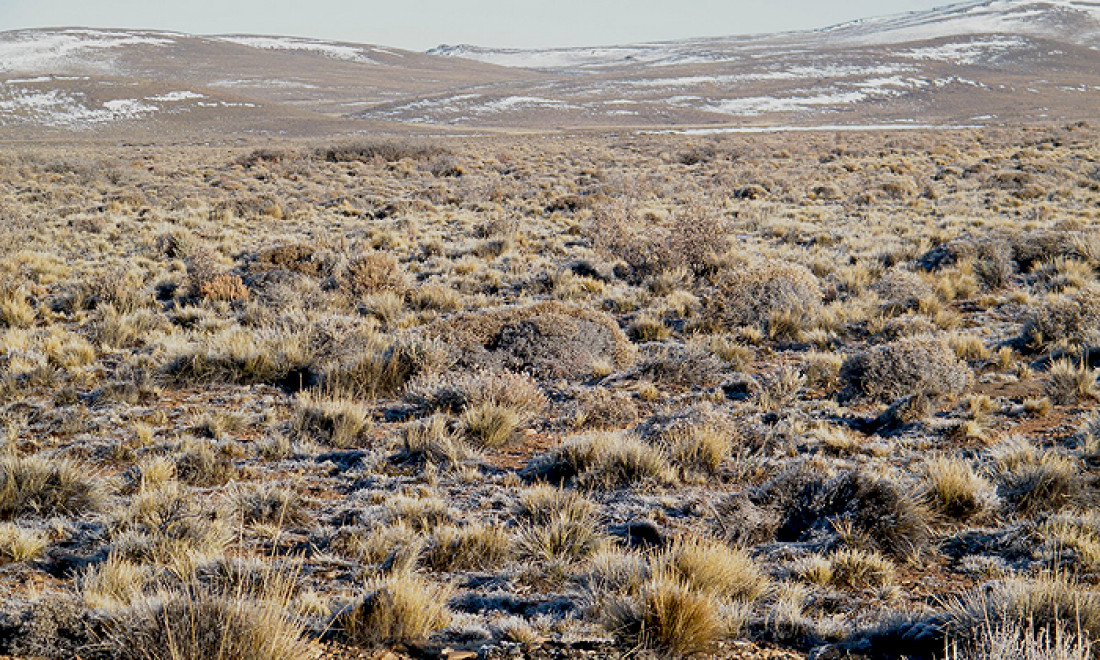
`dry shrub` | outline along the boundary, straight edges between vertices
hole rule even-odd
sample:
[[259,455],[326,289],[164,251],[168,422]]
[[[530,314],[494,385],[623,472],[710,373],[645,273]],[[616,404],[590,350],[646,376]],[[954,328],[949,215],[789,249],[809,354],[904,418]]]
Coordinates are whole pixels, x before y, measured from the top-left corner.
[[778,507],[782,522],[777,531],[778,540],[785,541],[807,540],[824,533],[833,533],[895,557],[905,558],[923,552],[929,540],[930,528],[929,514],[918,495],[890,480],[861,471],[848,471],[830,479],[821,477],[805,469],[794,468],[770,481],[751,496],[755,504]]
[[413,422],[405,426],[402,430],[400,450],[394,459],[399,462],[450,469],[465,463],[477,455],[451,426],[448,418],[442,415],[435,415],[426,419]]
[[424,412],[442,411],[459,414],[471,408],[487,404],[494,404],[506,407],[514,411],[522,422],[528,422],[544,410],[548,401],[538,382],[529,375],[506,372],[492,372],[479,371],[434,375],[417,379],[409,384],[404,399]]
[[1074,294],[1052,296],[1030,311],[1025,317],[1022,338],[1032,348],[1041,348],[1063,342],[1073,344],[1100,344],[1100,289],[1094,287]]
[[352,260],[340,278],[343,285],[353,296],[360,297],[385,292],[404,293],[407,286],[407,277],[403,266],[393,255],[382,252],[371,252]]
[[1046,389],[1048,395],[1055,403],[1063,405],[1073,404],[1083,400],[1094,399],[1100,396],[1100,391],[1097,387],[1097,381],[1098,371],[1090,368],[1083,362],[1077,362],[1067,359],[1059,359],[1052,363],[1049,371]]
[[303,243],[290,243],[277,246],[260,251],[251,265],[252,270],[261,272],[271,270],[286,270],[307,275],[316,276],[321,274],[324,267],[314,246]]
[[192,585],[186,588],[157,593],[138,600],[129,607],[111,612],[107,627],[111,657],[121,660],[176,660],[182,658],[200,658],[212,660],[296,660],[318,657],[318,650],[303,639],[304,626],[287,612],[287,595],[284,588],[274,588],[262,599],[211,592]]
[[0,564],[11,562],[21,562],[36,558],[42,554],[49,543],[45,534],[37,530],[9,523],[0,523]]
[[628,277],[633,282],[641,282],[647,278],[680,268],[696,275],[703,275],[713,270],[724,255],[728,247],[726,228],[728,219],[711,207],[697,203],[690,203],[674,209],[666,224],[650,214],[641,214],[634,208],[617,200],[594,208],[593,218],[586,229],[595,249],[611,260],[625,262],[629,270]]
[[885,312],[893,314],[916,309],[922,300],[934,296],[934,289],[927,281],[918,274],[911,271],[896,268],[887,272],[872,286],[872,290],[882,299],[882,307]]
[[446,343],[460,353],[459,363],[475,369],[498,370],[528,373],[539,378],[583,378],[591,375],[596,364],[611,364],[618,368],[626,367],[634,360],[634,348],[612,318],[601,312],[584,308],[572,308],[556,301],[521,307],[507,307],[461,314],[432,324],[427,330],[428,335]]
[[186,443],[182,446],[176,459],[176,472],[180,480],[191,485],[211,486],[224,484],[237,476],[237,469],[230,457],[216,443],[207,441]]
[[613,489],[643,483],[670,485],[676,483],[675,471],[665,456],[660,450],[631,434],[619,432],[615,433],[598,433],[574,437],[563,442],[560,446],[548,453],[534,458],[526,470],[529,475],[555,483],[574,481],[582,485]]
[[239,275],[228,273],[221,273],[200,283],[198,291],[201,297],[208,300],[233,302],[238,301],[247,301],[250,297],[250,291]]
[[370,584],[366,595],[339,615],[336,622],[348,643],[366,647],[423,642],[432,634],[446,627],[452,618],[447,603],[451,593],[449,588],[433,583],[421,576],[406,572],[380,579]]
[[582,561],[603,550],[607,545],[608,539],[592,518],[576,518],[565,513],[551,516],[548,520],[532,523],[521,528],[516,537],[515,548],[518,556],[538,567],[544,567],[551,564],[570,564]]
[[516,507],[516,516],[535,525],[544,525],[555,519],[562,518],[568,520],[588,523],[594,520],[597,505],[576,491],[563,489],[541,483],[524,491]]
[[1045,519],[1038,528],[1038,532],[1047,543],[1060,550],[1070,549],[1074,554],[1074,561],[1083,570],[1093,572],[1100,568],[1100,513],[1090,510],[1065,511],[1054,514]]
[[302,333],[263,328],[251,331],[238,326],[230,328],[192,344],[188,344],[168,350],[164,370],[180,382],[258,384],[263,383],[298,389],[307,384],[309,368],[314,358],[307,337]]
[[0,324],[10,328],[24,328],[31,327],[35,322],[37,315],[35,308],[28,299],[25,291],[21,289],[7,289],[0,292]]
[[1076,462],[1051,450],[1038,448],[1022,437],[1010,436],[991,452],[1002,497],[1019,511],[1026,514],[1047,510],[1056,510],[1066,505],[1079,487],[1078,468]]
[[1009,285],[1016,271],[1016,267],[1009,244],[1005,241],[991,239],[978,242],[971,266],[972,271],[977,279],[987,290],[999,290]]
[[1072,621],[1067,621],[1050,629],[1044,628],[1036,629],[1032,623],[1020,621],[983,622],[974,638],[964,643],[951,641],[943,660],[1089,660],[1094,657],[1094,644],[1086,636],[1081,636]]
[[830,582],[837,586],[858,589],[874,587],[884,587],[892,583],[896,574],[896,567],[891,560],[872,550],[868,551],[851,548],[842,548],[829,555],[830,575]]
[[298,525],[306,523],[309,519],[304,508],[303,498],[293,488],[283,484],[265,483],[239,487],[231,492],[232,504],[235,514],[244,524],[273,525]]
[[642,587],[652,574],[646,556],[633,552],[625,552],[608,549],[592,556],[582,580],[587,592],[597,598],[601,595],[634,595],[639,593]]
[[449,153],[444,149],[437,146],[408,141],[384,140],[373,140],[346,143],[316,150],[314,156],[333,163],[363,162],[368,163],[375,161],[394,163],[404,159],[417,160],[424,160]]
[[450,362],[446,349],[438,342],[421,340],[414,338],[400,338],[379,346],[369,347],[354,354],[330,362],[322,367],[321,382],[326,389],[348,396],[368,399],[399,394],[413,378],[444,371]]
[[1073,632],[1090,640],[1100,637],[1100,594],[1059,575],[1047,575],[1036,578],[1014,578],[986,583],[949,603],[946,630],[949,638],[961,644],[981,642],[980,635],[991,626],[995,627],[1008,624],[1025,624],[1033,631],[1052,636],[1070,626]]
[[9,519],[33,515],[44,516],[64,515],[79,516],[99,508],[102,502],[103,494],[95,477],[82,467],[68,460],[37,455],[33,456],[6,456],[0,459],[0,518]]
[[454,513],[447,503],[435,496],[414,497],[403,495],[397,495],[389,498],[386,502],[385,518],[388,524],[401,523],[416,531],[426,532],[453,521]]
[[143,309],[125,314],[120,313],[111,303],[98,307],[96,311],[97,317],[93,331],[93,339],[107,346],[118,348],[135,348],[146,344],[151,340],[169,332],[172,327],[163,315],[151,310]]
[[171,481],[153,489],[135,494],[113,523],[112,550],[117,553],[119,558],[137,561],[164,561],[189,556],[198,557],[212,555],[222,551],[228,542],[227,529],[214,512],[204,510],[201,504],[177,482]]
[[617,392],[601,387],[584,390],[577,398],[574,422],[579,427],[598,429],[620,429],[636,424],[639,414],[638,407],[629,393]]
[[753,559],[743,550],[731,548],[723,543],[696,537],[681,537],[667,550],[657,557],[656,564],[664,571],[690,585],[695,589],[733,599],[751,602],[761,597],[768,585],[768,579]]
[[657,650],[671,657],[682,657],[708,652],[725,633],[726,627],[719,613],[719,605],[711,594],[694,590],[689,583],[672,576],[658,574],[646,582],[637,597],[613,598],[603,610],[602,617],[606,626],[620,638],[620,643],[629,648],[647,648]]
[[430,539],[424,558],[425,564],[434,571],[462,571],[491,570],[502,566],[510,559],[512,552],[512,538],[506,531],[498,527],[474,524],[459,528],[448,526],[435,530]]
[[934,456],[926,461],[921,469],[926,486],[926,495],[933,509],[942,515],[962,521],[995,511],[999,503],[994,489],[987,479],[974,470],[969,461],[949,458],[945,456]]
[[291,425],[292,431],[297,438],[306,440],[315,441],[337,447],[349,447],[362,441],[371,427],[371,420],[368,412],[361,403],[351,400],[308,392],[299,394],[295,402],[295,415]]
[[950,394],[961,394],[971,384],[972,372],[967,365],[959,360],[952,349],[939,339],[928,337],[902,339],[872,348],[848,359],[842,367],[842,377],[855,389],[873,398],[888,401],[911,395],[936,396]]
[[785,314],[796,315],[804,320],[813,318],[822,300],[820,284],[812,272],[800,265],[779,261],[766,261],[741,268],[728,268],[720,274],[713,288],[705,297],[703,314],[706,320],[717,327],[755,326],[771,334],[773,320]]
[[659,385],[690,390],[712,387],[720,383],[728,365],[703,346],[694,343],[685,345],[676,344],[658,346],[653,350],[645,350],[635,369],[638,375]]
[[522,419],[521,415],[513,408],[492,402],[486,402],[467,408],[461,418],[465,428],[465,435],[476,446],[491,448],[500,447],[510,442]]

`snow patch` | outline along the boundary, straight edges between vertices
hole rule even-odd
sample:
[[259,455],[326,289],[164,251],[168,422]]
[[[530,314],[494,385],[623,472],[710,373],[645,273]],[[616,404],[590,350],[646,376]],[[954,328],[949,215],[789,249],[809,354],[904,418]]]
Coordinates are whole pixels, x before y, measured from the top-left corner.
[[336,59],[352,61],[377,63],[367,56],[363,49],[348,45],[286,37],[223,36],[215,38],[222,41],[255,48],[267,50],[302,51],[315,53]]
[[174,43],[174,39],[137,33],[72,29],[68,30],[45,32],[33,30],[27,30],[5,33],[0,40],[0,71],[39,71],[43,69],[61,69],[73,67],[113,70],[113,63],[110,57],[105,60],[97,60],[93,53],[129,46],[164,46]]
[[147,97],[145,100],[157,102],[176,102],[206,98],[205,95],[191,91],[183,90],[185,91],[175,91],[163,94]]

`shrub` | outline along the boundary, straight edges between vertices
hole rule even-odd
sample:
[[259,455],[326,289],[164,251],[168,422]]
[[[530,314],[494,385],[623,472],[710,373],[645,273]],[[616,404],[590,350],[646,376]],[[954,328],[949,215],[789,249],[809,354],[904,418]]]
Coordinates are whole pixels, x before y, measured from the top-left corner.
[[860,589],[874,587],[885,587],[893,582],[896,572],[894,562],[872,550],[868,551],[843,547],[829,555],[830,582],[837,586]]
[[822,297],[818,280],[807,268],[796,264],[778,261],[768,261],[743,268],[729,269],[722,272],[712,290],[705,297],[703,317],[712,324],[719,327],[755,326],[766,332],[770,332],[770,326],[776,317],[783,314],[795,314],[804,319],[813,316],[820,305]]
[[449,359],[443,346],[436,342],[405,338],[362,350],[353,355],[336,360],[324,366],[321,376],[322,385],[330,391],[348,396],[368,399],[399,394],[413,378],[443,371],[448,365]]
[[521,496],[515,510],[518,517],[535,525],[543,525],[558,518],[574,521],[589,523],[593,520],[597,507],[595,503],[575,491],[562,489],[553,486],[542,484],[525,490]]
[[477,446],[492,448],[503,446],[511,440],[522,419],[519,413],[510,407],[491,402],[487,402],[468,408],[462,416],[466,437]]
[[295,414],[291,428],[296,437],[322,443],[337,447],[349,447],[361,442],[371,427],[371,420],[367,411],[361,404],[352,400],[304,392],[299,394],[295,402]]
[[993,239],[978,242],[971,266],[975,276],[984,287],[990,290],[998,290],[1008,285],[1015,273],[1016,267],[1010,247],[1006,241]]
[[898,269],[892,269],[885,274],[872,286],[872,290],[882,299],[882,306],[884,311],[893,314],[916,309],[922,300],[934,295],[933,287],[923,278],[915,272]]
[[193,586],[185,589],[159,593],[139,600],[126,609],[112,612],[107,626],[112,657],[122,660],[175,660],[179,658],[202,658],[212,660],[294,660],[318,656],[316,649],[303,639],[304,626],[286,612],[286,595],[272,594],[265,600],[208,592]]
[[855,389],[873,398],[886,401],[912,395],[935,396],[949,394],[961,394],[971,384],[972,372],[943,341],[932,338],[907,338],[871,348],[848,359],[842,367],[842,377]]
[[308,340],[303,334],[271,329],[250,331],[238,326],[220,332],[198,342],[169,350],[164,370],[178,381],[183,382],[257,384],[261,383],[301,388],[303,379],[313,359]]
[[1038,529],[1039,534],[1050,544],[1059,550],[1066,549],[1074,551],[1076,563],[1085,570],[1094,572],[1100,568],[1100,514],[1089,510],[1075,512],[1065,511],[1051,515],[1042,522]]
[[1052,630],[1035,628],[1032,623],[1020,621],[1000,621],[996,623],[984,622],[971,640],[961,645],[957,640],[949,645],[944,660],[1088,660],[1094,657],[1092,641],[1079,636],[1071,620],[1064,622]]
[[100,507],[103,495],[94,477],[88,474],[87,470],[70,461],[37,455],[33,456],[6,456],[0,459],[0,518],[8,520],[29,515],[48,516],[60,515],[79,516]]
[[519,557],[540,566],[556,563],[574,563],[587,559],[607,546],[607,537],[594,523],[593,519],[578,519],[565,514],[558,514],[547,520],[533,523],[522,528],[516,537],[516,550]]
[[650,565],[645,556],[638,553],[613,550],[606,550],[593,555],[589,562],[588,569],[582,579],[587,592],[596,598],[609,594],[618,595],[637,595],[651,575]]
[[1046,510],[1056,510],[1066,505],[1079,486],[1076,463],[1072,459],[1062,456],[1051,450],[1036,448],[1023,437],[1011,436],[991,452],[1002,497],[1019,511],[1026,514]]
[[210,511],[204,511],[200,503],[177,482],[172,481],[152,490],[143,491],[134,495],[125,509],[118,514],[112,528],[112,548],[119,558],[137,561],[167,561],[173,558],[205,556],[223,551],[229,540],[228,530],[220,519]]
[[452,373],[421,378],[410,383],[404,398],[424,412],[444,411],[459,414],[470,408],[489,403],[501,405],[513,409],[525,423],[543,410],[549,402],[537,381],[529,375],[506,372],[498,373],[480,371],[472,373]]
[[385,292],[404,293],[407,285],[404,267],[400,263],[393,255],[382,252],[370,252],[355,259],[349,263],[341,276],[341,282],[353,296],[360,297]]
[[627,204],[616,201],[596,207],[586,232],[596,250],[612,260],[625,262],[630,280],[635,283],[681,267],[691,274],[703,275],[715,268],[728,248],[727,218],[713,209],[697,204],[688,204],[673,211],[667,223],[660,223],[658,218],[644,217]]
[[36,312],[34,306],[28,301],[26,292],[21,289],[14,289],[6,288],[0,291],[0,324],[10,328],[27,328],[33,325],[36,319]]
[[404,159],[423,160],[446,154],[446,150],[439,147],[411,142],[385,141],[364,141],[348,143],[317,150],[315,156],[324,160],[335,163],[364,162],[368,163],[375,160],[391,163]]
[[430,465],[445,468],[454,468],[475,457],[475,453],[451,427],[448,418],[442,415],[436,415],[429,418],[407,424],[402,430],[400,449],[393,459],[400,462]]
[[1077,403],[1083,399],[1094,399],[1100,396],[1100,391],[1097,387],[1097,379],[1098,371],[1090,368],[1082,362],[1076,363],[1067,359],[1058,359],[1051,364],[1046,390],[1048,395],[1055,403],[1064,405]]
[[768,579],[746,551],[731,548],[725,544],[696,537],[681,537],[667,550],[657,557],[656,562],[660,569],[690,585],[695,589],[733,599],[751,602],[759,598],[768,586]]
[[21,562],[38,557],[43,553],[49,543],[46,535],[36,530],[19,526],[11,523],[0,523],[0,564],[11,562]]
[[702,389],[718,385],[727,370],[727,365],[703,346],[692,344],[685,345],[674,344],[661,346],[653,350],[645,351],[635,370],[642,377],[660,385],[682,389]]
[[1063,626],[1070,625],[1075,632],[1091,640],[1100,636],[1100,594],[1070,581],[1063,576],[1045,576],[1037,578],[1014,578],[986,583],[950,603],[948,609],[948,620],[945,627],[949,638],[964,644],[978,642],[986,627],[1026,623],[1034,632],[1054,636]]
[[433,633],[446,627],[452,618],[447,603],[451,592],[447,587],[435,584],[416,574],[406,572],[380,579],[370,584],[366,595],[338,615],[336,623],[349,643],[367,647],[423,642]]
[[933,509],[941,514],[955,519],[966,520],[995,510],[998,504],[994,488],[985,478],[976,472],[968,461],[940,456],[936,456],[926,460],[921,469],[926,486],[927,497]]
[[675,472],[662,452],[635,436],[621,433],[599,433],[571,438],[547,454],[534,458],[526,471],[530,475],[557,483],[576,480],[580,484],[612,489],[647,482],[670,485],[676,482]]
[[501,528],[475,524],[459,528],[449,526],[440,528],[434,531],[429,542],[424,559],[426,565],[435,571],[457,571],[490,570],[497,568],[507,562],[512,553],[511,536]]
[[709,424],[693,424],[674,427],[660,438],[660,443],[667,445],[667,450],[673,462],[687,470],[692,470],[711,475],[716,474],[721,464],[730,456],[733,446],[733,438],[728,430]]
[[929,516],[918,496],[888,479],[859,471],[849,471],[827,480],[807,471],[797,469],[775,478],[751,496],[755,502],[770,502],[779,507],[782,523],[777,531],[778,539],[784,541],[806,540],[824,532],[845,533],[868,547],[896,557],[905,558],[923,551],[929,540]]
[[685,582],[672,576],[656,575],[645,584],[636,598],[613,598],[604,611],[603,618],[607,627],[620,638],[620,642],[630,648],[646,648],[655,649],[676,658],[707,652],[725,632],[718,605],[710,594],[694,590]]
[[220,273],[200,283],[198,290],[199,295],[207,300],[232,302],[235,301],[247,301],[251,293],[239,275],[228,273]]
[[582,392],[576,399],[576,411],[573,422],[576,426],[581,427],[606,430],[621,429],[632,425],[637,422],[639,413],[637,405],[629,394],[610,390],[602,387],[596,387]]
[[77,581],[83,601],[90,608],[116,609],[129,606],[141,597],[151,580],[152,574],[149,567],[140,565],[120,557],[117,553],[112,553],[103,561],[88,567],[78,576]]
[[302,497],[294,490],[284,485],[268,483],[239,488],[233,492],[232,504],[237,515],[244,524],[276,525],[280,526],[303,524],[309,519],[304,510]]
[[460,352],[459,362],[467,367],[528,373],[539,378],[559,378],[576,379],[590,376],[596,364],[610,364],[617,368],[628,366],[634,360],[634,347],[612,318],[600,312],[583,308],[571,308],[555,301],[521,307],[508,307],[461,314],[433,324],[427,330],[428,336],[439,339]]
[[1100,344],[1100,291],[1096,288],[1090,288],[1071,295],[1059,295],[1048,298],[1042,303],[1029,311],[1025,317],[1022,335],[1023,340],[1033,348],[1042,348],[1061,342],[1067,342],[1073,344]]
[[236,477],[237,469],[232,460],[224,453],[218,445],[212,442],[195,442],[184,445],[176,459],[176,472],[180,480],[193,485],[213,486],[223,484]]

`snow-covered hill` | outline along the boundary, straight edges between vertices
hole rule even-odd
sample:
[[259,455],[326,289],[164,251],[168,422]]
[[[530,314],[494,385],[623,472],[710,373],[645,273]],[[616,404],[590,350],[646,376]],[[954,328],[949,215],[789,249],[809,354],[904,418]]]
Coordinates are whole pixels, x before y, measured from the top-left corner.
[[70,28],[0,32],[0,128],[78,130],[155,126],[159,133],[202,127],[213,132],[307,133],[328,131],[401,130],[411,126],[442,128],[653,128],[791,125],[947,125],[1100,119],[1100,0],[982,0],[918,12],[857,21],[811,31],[700,39],[596,48],[510,50],[444,45],[425,54],[369,45],[267,35],[199,36],[168,32]]

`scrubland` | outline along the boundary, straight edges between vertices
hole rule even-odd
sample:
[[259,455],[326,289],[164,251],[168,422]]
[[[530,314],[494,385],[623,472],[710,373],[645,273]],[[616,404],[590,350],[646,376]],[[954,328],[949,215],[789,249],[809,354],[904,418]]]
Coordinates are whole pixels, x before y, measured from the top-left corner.
[[17,657],[289,659],[315,657],[401,657],[1088,658],[1100,633],[1100,383],[1100,143],[1095,128],[1078,126],[864,134],[536,136],[153,147],[84,144],[6,148],[0,158],[0,651]]

